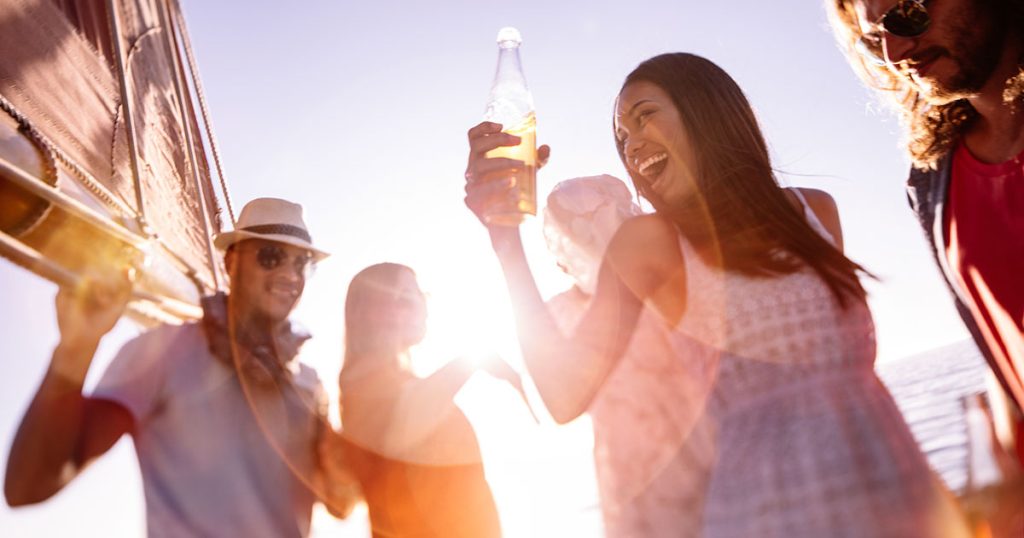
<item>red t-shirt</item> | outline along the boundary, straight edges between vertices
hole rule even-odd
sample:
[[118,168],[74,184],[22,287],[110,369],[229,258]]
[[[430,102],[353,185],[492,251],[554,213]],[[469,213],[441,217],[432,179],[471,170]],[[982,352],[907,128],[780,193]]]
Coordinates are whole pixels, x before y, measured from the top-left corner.
[[[995,164],[981,162],[961,143],[955,151],[946,217],[947,243],[946,255],[960,285],[969,295],[968,305],[993,356],[996,366],[1018,402],[1024,402],[1024,263],[1024,152],[1006,162]],[[1018,435],[1018,449],[1024,460],[1024,440]],[[1022,428],[1018,426],[1018,433],[1024,435]]]

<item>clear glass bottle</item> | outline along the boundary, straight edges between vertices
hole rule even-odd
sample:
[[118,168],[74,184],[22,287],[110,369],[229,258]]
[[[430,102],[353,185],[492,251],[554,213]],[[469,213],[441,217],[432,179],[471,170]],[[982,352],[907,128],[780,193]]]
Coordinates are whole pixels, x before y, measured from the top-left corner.
[[503,157],[524,161],[524,167],[513,175],[515,197],[506,204],[489,208],[484,216],[488,223],[512,226],[517,225],[528,215],[536,215],[537,204],[536,199],[536,122],[532,96],[527,86],[520,59],[519,50],[522,40],[518,29],[507,27],[500,30],[497,37],[499,51],[497,67],[484,115],[485,120],[502,124],[504,132],[521,137],[519,146],[497,148],[487,153],[487,157]]
[[1024,536],[1024,484],[1018,466],[1000,445],[994,431],[992,412],[984,394],[974,394],[962,398],[968,443],[967,482],[961,502],[971,528],[974,538],[996,538]]

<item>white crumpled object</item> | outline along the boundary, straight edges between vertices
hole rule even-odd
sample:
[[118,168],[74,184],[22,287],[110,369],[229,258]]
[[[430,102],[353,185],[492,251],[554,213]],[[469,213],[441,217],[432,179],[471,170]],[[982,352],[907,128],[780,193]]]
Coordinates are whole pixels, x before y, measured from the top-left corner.
[[555,256],[560,268],[575,280],[578,287],[586,294],[591,295],[595,292],[600,263],[609,242],[621,224],[631,217],[643,213],[623,181],[610,175],[601,175],[568,179],[557,184],[548,197],[544,213],[543,231],[549,251]]

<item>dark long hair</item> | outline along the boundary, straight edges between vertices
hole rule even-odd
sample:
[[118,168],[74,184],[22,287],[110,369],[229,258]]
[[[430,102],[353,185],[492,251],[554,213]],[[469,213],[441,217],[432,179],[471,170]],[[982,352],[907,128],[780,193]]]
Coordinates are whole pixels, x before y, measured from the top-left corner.
[[[669,95],[689,136],[697,162],[696,194],[683,203],[673,206],[665,203],[644,182],[631,174],[637,192],[652,203],[658,214],[668,218],[705,255],[718,256],[726,269],[753,275],[770,276],[793,273],[806,263],[821,276],[842,306],[850,296],[861,300],[866,296],[857,272],[867,273],[863,268],[849,259],[811,228],[803,216],[788,200],[772,169],[767,146],[752,108],[740,88],[727,73],[709,60],[688,52],[658,55],[643,62],[627,76],[622,88],[640,81],[653,83]],[[626,163],[623,144],[616,137],[616,145],[621,159]]]
[[392,295],[398,284],[401,273],[415,274],[412,269],[404,265],[393,263],[379,263],[361,270],[351,281],[348,288],[345,304],[345,343],[344,360],[340,377],[344,380],[347,375],[359,367],[360,362],[370,354],[381,351],[380,347],[393,341],[395,334],[388,334],[395,329],[387,324],[383,324],[372,314],[381,306],[393,300]]

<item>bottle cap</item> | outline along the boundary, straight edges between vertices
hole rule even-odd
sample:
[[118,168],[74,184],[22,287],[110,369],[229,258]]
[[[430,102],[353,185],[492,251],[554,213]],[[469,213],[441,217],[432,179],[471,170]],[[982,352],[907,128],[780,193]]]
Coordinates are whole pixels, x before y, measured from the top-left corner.
[[497,42],[500,47],[507,48],[518,47],[522,42],[521,34],[515,27],[504,27],[497,33]]

